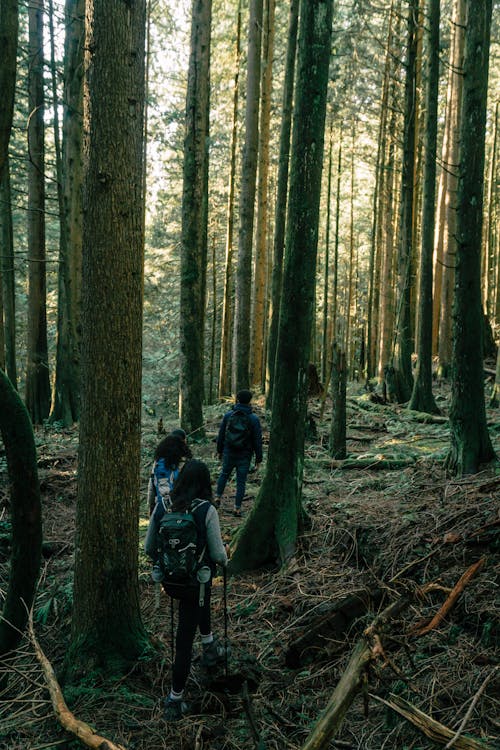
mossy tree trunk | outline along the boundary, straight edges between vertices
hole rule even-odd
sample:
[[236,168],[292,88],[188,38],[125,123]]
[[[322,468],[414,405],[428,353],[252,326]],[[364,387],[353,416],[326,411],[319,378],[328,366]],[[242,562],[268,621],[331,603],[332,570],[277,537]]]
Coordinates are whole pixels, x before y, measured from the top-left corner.
[[418,359],[409,408],[426,413],[439,413],[432,391],[432,269],[434,234],[435,183],[436,175],[437,112],[438,106],[440,0],[430,0],[427,11],[428,59],[426,83],[425,126],[425,155],[424,159],[422,237],[421,244],[419,288],[418,302],[419,312],[419,321],[417,341],[417,351]]
[[203,432],[204,366],[204,334],[207,254],[209,101],[211,16],[212,8],[211,0],[195,0],[192,7],[192,16],[190,54],[186,103],[186,116],[184,150],[182,220],[180,332],[181,365],[180,372],[180,421],[184,430],[201,436]]
[[336,459],[345,459],[347,454],[346,447],[346,398],[347,370],[346,355],[335,342],[332,349],[332,372],[331,385],[332,407],[332,414],[329,445],[330,455]]
[[130,667],[144,650],[148,640],[140,616],[138,576],[138,534],[141,416],[142,317],[143,289],[143,145],[145,0],[128,5],[118,0],[89,0],[86,12],[84,103],[84,195],[82,303],[82,361],[80,438],[75,552],[74,601],[71,639],[66,658],[67,679],[94,669],[117,673]]
[[34,599],[41,558],[42,530],[40,493],[37,470],[36,452],[32,426],[27,412],[17,392],[4,372],[0,371],[0,430],[6,453],[11,491],[10,496],[11,505],[12,541],[11,566],[8,586],[4,601],[2,615],[0,622],[0,656],[15,648],[20,640]]
[[233,572],[254,568],[270,560],[279,560],[283,566],[294,554],[303,518],[301,497],[304,451],[304,438],[307,398],[309,355],[312,326],[324,133],[332,18],[332,0],[301,0],[296,98],[290,170],[290,184],[283,280],[283,291],[280,313],[269,450],[266,471],[260,491],[250,515],[239,537],[231,565]]
[[457,212],[457,257],[453,319],[452,392],[450,414],[451,443],[447,461],[448,468],[458,476],[477,472],[481,464],[488,462],[495,457],[486,422],[483,363],[483,319],[480,278],[486,114],[492,6],[491,0],[466,0],[466,15],[463,92],[460,137],[460,164]]

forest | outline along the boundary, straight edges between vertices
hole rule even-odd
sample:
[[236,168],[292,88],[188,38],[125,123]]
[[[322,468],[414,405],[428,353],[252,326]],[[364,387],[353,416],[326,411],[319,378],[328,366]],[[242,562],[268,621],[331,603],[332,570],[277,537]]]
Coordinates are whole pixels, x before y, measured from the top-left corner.
[[[500,230],[498,136],[500,4],[492,0],[178,0],[0,0],[0,750],[167,750],[447,750],[500,749]],[[252,390],[252,407],[262,426],[263,454],[249,469],[241,513],[233,513],[239,487],[232,476],[222,496],[217,518],[231,558],[212,580],[212,628],[225,647],[225,662],[208,670],[197,638],[186,690],[190,713],[176,723],[165,722],[163,703],[170,691],[179,607],[152,577],[144,543],[148,526],[148,483],[157,445],[173,430],[184,429],[191,454],[207,464],[214,494],[221,469],[218,435],[221,421],[242,389]]]

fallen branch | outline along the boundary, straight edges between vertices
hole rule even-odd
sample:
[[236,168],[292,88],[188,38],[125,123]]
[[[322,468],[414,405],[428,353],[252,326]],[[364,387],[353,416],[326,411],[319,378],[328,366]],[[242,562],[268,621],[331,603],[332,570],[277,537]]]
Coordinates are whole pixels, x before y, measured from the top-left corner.
[[33,625],[32,612],[30,612],[28,626],[30,639],[34,647],[35,653],[43,671],[54,711],[58,720],[65,730],[73,734],[88,747],[94,750],[127,750],[122,745],[116,744],[105,738],[95,733],[93,729],[86,723],[77,719],[68,708],[51,664],[43,652],[35,636]]
[[[391,695],[391,700],[384,699],[376,695],[370,694],[371,697],[387,706],[405,718],[418,728],[428,737],[437,743],[444,744],[454,737],[454,732],[447,727],[426,714],[401,697],[395,695]],[[495,750],[492,746],[484,742],[468,737],[457,737],[454,747],[458,750]]]
[[322,715],[304,744],[301,750],[325,750],[338,732],[349,707],[362,684],[368,665],[377,658],[383,654],[379,633],[381,627],[404,609],[409,603],[410,599],[405,596],[390,605],[377,616],[370,627],[365,630],[363,636],[356,645],[346,668]]
[[458,740],[460,737],[480,697],[484,691],[487,685],[500,667],[496,666],[485,679],[474,696],[469,707],[456,732],[450,741],[445,745],[445,750],[450,750],[457,745]]
[[484,566],[485,559],[484,557],[472,565],[461,577],[452,590],[450,594],[440,609],[428,624],[420,628],[416,627],[409,633],[415,637],[419,637],[429,632],[439,625],[453,607],[465,587],[479,570]]
[[342,460],[331,460],[330,464],[332,468],[336,468],[344,470],[353,469],[386,470],[394,470],[408,467],[416,463],[414,458],[400,459],[382,459],[375,457],[359,459],[349,458]]

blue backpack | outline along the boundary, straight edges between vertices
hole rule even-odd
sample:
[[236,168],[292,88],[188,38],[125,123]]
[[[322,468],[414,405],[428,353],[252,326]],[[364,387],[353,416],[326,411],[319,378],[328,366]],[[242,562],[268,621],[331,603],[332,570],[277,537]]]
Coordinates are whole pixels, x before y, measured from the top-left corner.
[[171,467],[167,468],[164,458],[159,458],[156,462],[153,471],[153,481],[157,498],[157,502],[163,502],[165,509],[166,509],[171,505],[170,494],[180,471],[179,467]]

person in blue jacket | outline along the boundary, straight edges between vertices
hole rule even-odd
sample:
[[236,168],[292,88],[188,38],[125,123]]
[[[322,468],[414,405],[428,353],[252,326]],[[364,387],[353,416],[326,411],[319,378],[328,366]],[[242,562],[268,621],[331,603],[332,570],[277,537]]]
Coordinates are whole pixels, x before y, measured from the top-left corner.
[[220,504],[224,490],[233,470],[236,470],[236,493],[234,507],[234,513],[237,517],[241,517],[241,508],[245,493],[246,481],[253,455],[255,455],[256,467],[262,462],[262,432],[260,422],[250,403],[253,395],[251,391],[245,389],[237,392],[235,405],[224,416],[219,429],[217,440],[217,453],[222,462],[222,469],[218,479],[216,492],[217,496],[216,504]]

